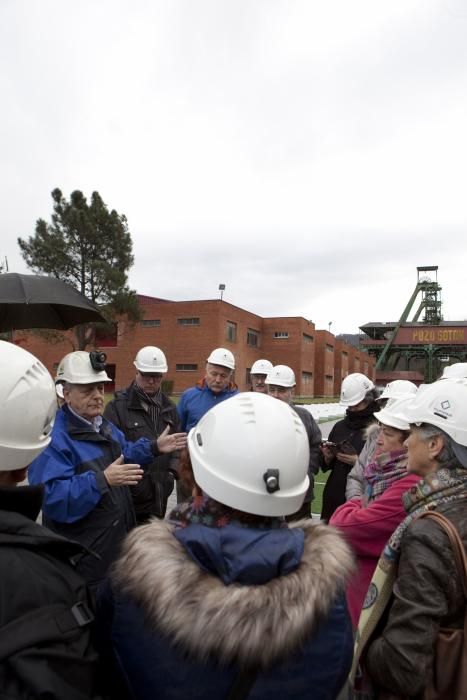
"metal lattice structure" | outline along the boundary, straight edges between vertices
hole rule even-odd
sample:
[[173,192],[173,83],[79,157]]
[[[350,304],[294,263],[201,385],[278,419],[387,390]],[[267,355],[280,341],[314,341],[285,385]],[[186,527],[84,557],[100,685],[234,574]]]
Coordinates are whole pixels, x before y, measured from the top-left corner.
[[[361,346],[377,357],[376,369],[377,375],[387,381],[392,373],[396,377],[404,376],[419,381],[432,382],[441,374],[443,367],[454,362],[467,360],[467,322],[444,322],[442,312],[441,288],[437,276],[438,266],[417,266],[417,284],[398,322],[394,323],[368,323],[360,328],[365,335],[362,339]],[[413,318],[408,319],[415,308]]]

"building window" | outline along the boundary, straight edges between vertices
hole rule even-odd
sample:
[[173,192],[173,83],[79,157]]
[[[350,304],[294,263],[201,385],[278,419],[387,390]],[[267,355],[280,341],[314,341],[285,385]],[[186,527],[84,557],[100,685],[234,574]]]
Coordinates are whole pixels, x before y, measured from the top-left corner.
[[249,328],[248,330],[247,328],[247,345],[251,346],[252,347],[259,347],[260,341],[260,333],[257,331]]
[[161,323],[160,319],[144,319],[140,322],[142,327],[158,327],[162,324]]
[[245,382],[247,386],[251,384],[251,375],[250,377],[251,368],[246,368],[245,373]]
[[227,321],[226,326],[226,339],[231,342],[236,342],[237,338],[237,324],[233,322],[229,321]]
[[312,372],[302,372],[302,383],[307,384],[311,383],[313,375]]
[[333,376],[331,375],[325,375],[325,379],[326,383],[333,383]]
[[176,364],[176,371],[197,371],[199,365],[195,364],[190,364],[184,363],[186,364]]
[[326,352],[333,353],[334,351],[334,347],[332,345],[326,344]]
[[345,351],[342,352],[342,357],[344,358],[348,357],[348,353]]
[[275,331],[273,337],[276,339],[287,339],[289,336],[288,332],[284,331]]
[[303,334],[303,341],[305,344],[309,344],[313,343],[313,339],[314,340],[312,336],[305,334]]
[[193,317],[189,318],[178,318],[176,322],[180,325],[187,326],[200,325],[200,318],[198,317]]

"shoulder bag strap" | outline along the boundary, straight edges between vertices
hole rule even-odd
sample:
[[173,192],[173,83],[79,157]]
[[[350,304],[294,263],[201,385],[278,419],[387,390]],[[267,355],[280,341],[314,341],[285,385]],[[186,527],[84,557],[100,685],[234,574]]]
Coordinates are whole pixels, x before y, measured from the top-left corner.
[[426,511],[419,516],[420,518],[427,517],[437,522],[447,534],[454,554],[456,565],[463,590],[465,599],[467,599],[467,558],[464,546],[457,529],[450,520],[440,513],[438,511]]
[[35,609],[13,620],[0,628],[0,662],[25,649],[59,639],[75,630],[89,625],[94,619],[94,615],[84,602],[79,602],[72,606],[63,604],[54,604]]

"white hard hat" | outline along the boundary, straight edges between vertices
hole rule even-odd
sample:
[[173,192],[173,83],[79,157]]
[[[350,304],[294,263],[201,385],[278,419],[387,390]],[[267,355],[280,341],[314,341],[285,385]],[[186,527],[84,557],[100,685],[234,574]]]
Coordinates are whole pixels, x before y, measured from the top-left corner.
[[403,398],[407,396],[413,396],[417,391],[417,386],[413,382],[406,380],[401,379],[397,380],[394,380],[388,383],[379,397],[378,400],[387,399],[396,399]]
[[463,379],[451,379],[447,381],[439,380],[431,384],[422,385],[413,398],[404,405],[404,416],[408,423],[418,425],[425,423],[439,428],[449,435],[455,443],[467,447],[467,381]]
[[379,411],[374,413],[374,417],[382,424],[395,428],[402,431],[409,431],[410,426],[404,414],[404,410],[406,403],[412,401],[413,396],[407,396],[403,398],[394,399]]
[[275,385],[290,388],[294,387],[296,383],[294,371],[290,367],[283,365],[275,365],[268,373],[265,382],[268,385]]
[[67,354],[60,362],[57,369],[55,381],[67,382],[73,384],[87,384],[105,382],[110,382],[112,381],[104,370],[96,370],[92,367],[89,353],[84,351],[76,351]]
[[298,415],[288,404],[259,393],[252,392],[239,394],[217,405],[207,412],[190,432],[188,438],[188,446],[196,482],[212,498],[232,508],[249,513],[265,516],[284,516],[296,512],[301,506],[309,485],[308,471],[309,447],[306,430]]
[[440,379],[461,378],[467,378],[467,363],[455,363],[444,368],[443,372]]
[[215,348],[211,353],[207,359],[208,363],[214,364],[225,367],[231,370],[235,370],[235,360],[234,356],[231,351],[225,348]]
[[133,363],[137,370],[144,373],[166,373],[168,370],[167,361],[165,355],[162,350],[154,346],[145,346],[139,350]]
[[341,406],[352,407],[363,401],[367,393],[375,388],[374,383],[366,376],[360,373],[352,373],[343,379],[341,386],[340,403]]
[[271,362],[265,359],[261,359],[254,362],[251,368],[250,372],[250,376],[256,374],[261,374],[266,375],[274,368]]
[[0,370],[1,374],[0,391],[0,471],[20,470],[29,465],[48,445],[57,407],[54,382],[47,369],[37,358],[27,351],[9,342],[0,341]]

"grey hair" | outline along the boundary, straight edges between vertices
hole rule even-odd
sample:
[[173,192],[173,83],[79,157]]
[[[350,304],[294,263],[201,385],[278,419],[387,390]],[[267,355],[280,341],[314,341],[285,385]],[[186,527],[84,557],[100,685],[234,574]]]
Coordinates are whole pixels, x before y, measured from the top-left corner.
[[436,458],[436,459],[443,468],[450,468],[457,465],[459,460],[457,458],[453,446],[454,440],[446,432],[439,428],[430,424],[424,423],[419,428],[417,425],[417,429],[422,440],[427,440],[438,435],[439,435],[443,438],[444,446]]

